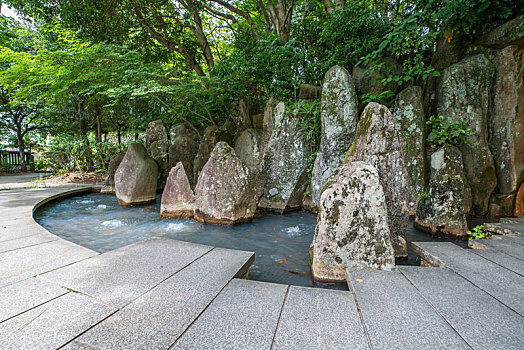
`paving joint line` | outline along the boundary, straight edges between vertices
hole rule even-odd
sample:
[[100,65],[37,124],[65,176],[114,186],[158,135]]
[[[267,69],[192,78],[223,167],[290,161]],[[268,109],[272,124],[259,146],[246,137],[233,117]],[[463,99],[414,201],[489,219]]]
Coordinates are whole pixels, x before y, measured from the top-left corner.
[[281,321],[282,315],[287,301],[291,286],[289,285],[288,284],[286,291],[284,299],[281,306],[279,315],[273,337],[270,349],[273,349],[275,344],[277,335]]
[[369,350],[373,350],[373,346],[371,340],[365,321],[365,320],[361,311],[359,304],[353,284],[351,280],[351,278],[346,278],[346,283],[347,283],[354,300],[361,323],[368,344]]
[[[482,255],[478,254],[475,252],[474,252],[476,255],[480,257],[505,269],[522,277],[524,277],[521,273],[515,271],[505,266]],[[514,258],[514,257],[503,252],[499,252],[499,250],[497,253],[506,255],[510,257]],[[519,260],[521,259],[515,258]],[[474,250],[476,250],[475,248]]]

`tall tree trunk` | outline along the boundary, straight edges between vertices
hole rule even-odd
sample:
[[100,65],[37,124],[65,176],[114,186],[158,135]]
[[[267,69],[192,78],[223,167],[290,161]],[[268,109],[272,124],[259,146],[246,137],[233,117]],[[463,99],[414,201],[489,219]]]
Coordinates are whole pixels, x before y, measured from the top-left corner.
[[88,132],[86,122],[83,118],[80,121],[80,131],[86,148],[85,149],[85,157],[86,165],[87,169],[85,170],[89,171],[93,170],[94,166],[93,157],[88,136]]
[[102,136],[101,123],[101,119],[99,114],[97,117],[97,127],[95,137],[95,141],[98,143],[102,142]]
[[27,166],[25,156],[25,144],[23,138],[23,136],[21,130],[17,130],[17,138],[19,151],[21,172],[22,171],[27,171]]

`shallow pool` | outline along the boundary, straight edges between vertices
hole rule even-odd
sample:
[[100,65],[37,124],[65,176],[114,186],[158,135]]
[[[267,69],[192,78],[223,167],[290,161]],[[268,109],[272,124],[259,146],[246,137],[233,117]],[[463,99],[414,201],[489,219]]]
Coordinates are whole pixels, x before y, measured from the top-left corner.
[[[101,253],[152,237],[158,237],[175,239],[214,246],[256,252],[255,261],[249,271],[249,278],[256,280],[305,286],[315,286],[342,289],[348,288],[343,284],[317,284],[312,280],[308,260],[309,248],[314,232],[316,221],[316,215],[305,212],[297,212],[284,215],[269,214],[255,218],[252,223],[234,226],[227,226],[203,224],[191,219],[161,219],[159,213],[160,196],[156,205],[123,208],[119,206],[115,196],[90,193],[69,198],[48,204],[38,209],[34,216],[36,221],[49,231],[67,240]],[[411,223],[407,233],[407,241],[430,241],[434,239],[413,229]],[[418,265],[420,259],[410,250],[408,261],[403,264]]]

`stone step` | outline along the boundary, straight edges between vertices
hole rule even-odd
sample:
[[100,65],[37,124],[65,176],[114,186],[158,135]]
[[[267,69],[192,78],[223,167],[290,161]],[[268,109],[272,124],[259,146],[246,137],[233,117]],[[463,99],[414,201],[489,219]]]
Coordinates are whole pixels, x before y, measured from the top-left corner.
[[0,349],[56,349],[66,344],[79,334],[96,324],[117,310],[113,307],[103,304],[81,294],[70,292],[10,319],[0,324]]
[[348,269],[347,274],[348,285],[355,295],[373,349],[469,349],[468,345],[446,321],[442,316],[438,314],[411,283],[399,272],[394,271],[356,270]]
[[484,224],[486,230],[497,234],[506,235],[524,235],[524,224],[522,223],[488,223]]
[[524,319],[516,313],[448,268],[420,267],[400,267],[401,272],[438,311],[447,321],[467,342],[473,349],[524,349]]
[[215,248],[131,303],[81,336],[69,345],[68,348],[131,349],[168,349],[184,331],[202,312],[232,278],[239,274],[244,274],[247,269],[254,259],[254,253],[217,248]]
[[14,250],[32,246],[53,241],[57,239],[57,238],[50,235],[34,234],[36,235],[32,235],[14,239],[4,241],[0,241],[0,254],[3,253]]
[[275,338],[273,349],[369,349],[364,330],[352,293],[347,291],[326,290],[324,289],[290,286]]
[[151,289],[212,249],[212,247],[167,239],[152,238],[147,240],[123,247],[44,274],[39,277],[65,287],[88,295],[120,308],[126,305],[130,302]]
[[498,251],[489,249],[473,249],[474,253],[482,257],[506,268],[524,277],[524,261]]
[[500,301],[521,315],[524,315],[524,303],[522,303],[522,295],[524,295],[524,277],[501,266],[481,257],[471,250],[464,249],[450,242],[412,242],[412,249],[418,254],[427,259],[441,261],[443,264]]
[[171,349],[238,349],[249,350],[270,349],[271,347],[288,287],[284,285],[246,280],[233,279],[203,313],[179,339]]
[[469,240],[468,244],[471,248],[476,249],[492,249],[506,254],[518,259],[524,260],[524,245],[518,244],[508,236],[504,236],[500,237],[496,236],[492,239],[474,240]]

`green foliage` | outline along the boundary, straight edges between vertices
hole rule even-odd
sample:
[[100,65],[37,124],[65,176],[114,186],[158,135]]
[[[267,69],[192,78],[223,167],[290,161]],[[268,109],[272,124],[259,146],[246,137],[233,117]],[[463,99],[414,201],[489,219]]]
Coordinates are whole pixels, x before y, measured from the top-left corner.
[[487,239],[491,238],[491,233],[485,230],[485,229],[484,225],[476,225],[472,230],[467,232],[469,239]]
[[421,203],[422,202],[427,198],[428,198],[428,194],[425,192],[423,192],[419,194],[417,201],[417,203]]
[[427,141],[434,147],[446,144],[457,146],[463,144],[468,143],[469,136],[473,134],[473,130],[469,129],[467,123],[463,120],[457,122],[449,120],[446,116],[431,116],[427,123],[430,126],[431,130],[427,137]]
[[376,94],[374,93],[367,93],[360,96],[360,101],[364,104],[366,104],[372,102],[376,102],[381,103],[385,100],[386,100],[395,95],[391,90],[387,90]]

